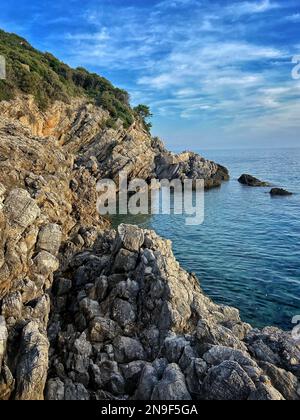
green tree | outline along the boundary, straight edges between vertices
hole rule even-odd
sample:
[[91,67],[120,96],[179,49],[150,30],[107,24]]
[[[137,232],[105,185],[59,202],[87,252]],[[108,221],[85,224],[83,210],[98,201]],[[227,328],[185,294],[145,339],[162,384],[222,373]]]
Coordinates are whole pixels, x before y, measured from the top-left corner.
[[143,122],[145,129],[149,132],[150,132],[152,127],[152,123],[148,120],[152,118],[153,114],[152,114],[149,106],[142,104],[140,104],[133,109],[138,118]]

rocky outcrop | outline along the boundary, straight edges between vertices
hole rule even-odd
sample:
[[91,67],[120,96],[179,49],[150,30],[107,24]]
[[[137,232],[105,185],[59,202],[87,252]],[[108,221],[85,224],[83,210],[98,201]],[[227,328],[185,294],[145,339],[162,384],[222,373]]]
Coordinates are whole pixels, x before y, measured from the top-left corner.
[[38,111],[30,98],[20,98],[12,103],[1,103],[0,140],[0,399],[39,400],[44,398],[52,400],[125,399],[266,399],[299,399],[299,348],[288,334],[276,329],[255,330],[241,321],[237,310],[216,305],[202,293],[198,279],[181,269],[172,252],[170,242],[161,239],[155,233],[124,225],[116,232],[109,229],[109,224],[98,216],[96,209],[96,181],[103,177],[117,178],[120,169],[125,169],[131,178],[138,176],[146,180],[153,176],[160,178],[203,178],[207,188],[217,186],[229,177],[226,169],[189,152],[179,155],[169,153],[158,139],[152,139],[137,122],[125,131],[120,123],[115,130],[107,127],[108,114],[85,100],[75,100],[68,104],[57,103],[45,113]]
[[290,335],[274,328],[259,331],[242,322],[236,309],[216,305],[203,294],[195,277],[181,269],[172,252],[170,242],[161,239],[153,231],[144,231],[132,226],[121,225],[117,233],[110,231],[98,238],[90,251],[75,253],[66,270],[56,274],[53,298],[54,307],[49,325],[49,338],[51,343],[49,376],[46,391],[46,399],[119,399],[174,400],[206,399],[219,400],[269,400],[300,399],[300,347],[295,344]]
[[270,192],[271,196],[282,196],[280,197],[286,196],[290,196],[294,194],[284,189],[280,188],[273,188]]
[[266,182],[264,182],[250,175],[244,174],[238,180],[241,184],[246,185],[252,187],[266,187],[270,186],[270,184]]
[[75,167],[86,168],[96,180],[108,178],[118,181],[120,171],[126,171],[129,179],[138,178],[149,180],[153,178],[163,179],[186,178],[204,180],[206,189],[220,186],[222,182],[229,180],[229,174],[227,169],[194,153],[188,152],[177,155],[170,153],[159,139],[153,139],[137,120],[127,131],[119,120],[115,129],[108,128],[106,123],[109,118],[109,113],[83,99],[73,99],[69,105],[57,101],[47,112],[41,113],[31,97],[24,96],[10,102],[0,102],[0,114],[15,121],[19,121],[23,127],[28,127],[33,135],[45,138],[51,137],[57,148],[64,151],[67,156],[71,154],[75,160]]

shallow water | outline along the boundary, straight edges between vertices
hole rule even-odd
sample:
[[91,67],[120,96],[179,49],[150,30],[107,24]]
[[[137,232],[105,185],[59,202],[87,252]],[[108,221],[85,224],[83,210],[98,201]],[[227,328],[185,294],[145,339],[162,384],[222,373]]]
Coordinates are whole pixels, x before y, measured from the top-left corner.
[[[171,215],[136,216],[118,216],[113,218],[114,226],[121,222],[138,224],[143,227],[154,229],[162,236],[172,240],[174,252],[181,265],[189,271],[196,273],[204,290],[215,302],[233,306],[240,309],[243,320],[258,328],[268,325],[275,325],[288,330],[292,328],[291,322],[294,315],[300,315],[300,157],[300,149],[283,149],[240,150],[206,151],[203,155],[228,167],[231,174],[231,181],[223,184],[222,188],[205,192],[205,222],[199,226],[185,226],[183,216]],[[248,173],[287,189],[297,194],[290,197],[271,198],[269,194],[270,188],[251,188],[240,185],[237,180],[242,173]]]

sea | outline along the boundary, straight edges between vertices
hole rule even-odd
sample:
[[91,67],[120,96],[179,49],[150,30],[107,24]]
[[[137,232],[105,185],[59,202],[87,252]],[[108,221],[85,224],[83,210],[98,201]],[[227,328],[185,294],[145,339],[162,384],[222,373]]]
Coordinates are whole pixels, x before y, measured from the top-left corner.
[[[153,229],[161,236],[172,240],[174,253],[183,268],[196,274],[203,290],[214,302],[239,308],[243,321],[250,323],[254,327],[276,326],[288,331],[293,329],[293,318],[300,315],[300,149],[255,149],[215,150],[197,151],[202,155],[227,167],[230,171],[231,179],[219,188],[205,192],[205,212],[204,223],[198,226],[186,226],[185,216],[173,215],[161,215],[113,216],[112,221],[115,228],[119,223],[132,223],[148,229]],[[237,179],[244,173],[248,173],[277,187],[282,187],[294,193],[293,196],[272,198],[269,193],[270,188],[252,188],[241,185]]]

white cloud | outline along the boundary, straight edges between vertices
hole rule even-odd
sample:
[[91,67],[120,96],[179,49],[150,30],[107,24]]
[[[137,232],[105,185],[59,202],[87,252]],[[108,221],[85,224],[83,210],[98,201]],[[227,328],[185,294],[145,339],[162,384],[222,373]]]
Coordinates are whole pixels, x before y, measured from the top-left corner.
[[65,39],[69,40],[82,41],[105,41],[110,39],[107,29],[103,29],[99,32],[98,32],[90,33],[92,32],[70,34],[72,33],[70,33],[66,34]]
[[281,6],[277,3],[274,2],[270,0],[263,0],[261,1],[242,1],[234,3],[233,5],[228,7],[227,10],[234,15],[239,16],[250,14],[252,14],[263,13],[271,10],[280,8]]
[[[277,112],[292,96],[290,59],[292,52],[287,48],[278,47],[255,34],[271,29],[271,21],[265,19],[265,14],[286,6],[270,0],[232,2],[230,6],[217,2],[194,0],[168,0],[159,2],[155,7],[150,8],[125,6],[115,12],[111,8],[106,15],[104,7],[88,11],[85,15],[86,22],[91,26],[91,30],[80,33],[67,34],[64,39],[77,45],[76,52],[72,59],[75,65],[90,65],[106,71],[129,72],[131,77],[128,88],[132,93],[134,102],[147,102],[153,109],[155,114],[186,119],[208,118],[218,124],[225,120],[234,120],[234,124],[243,124],[243,120],[256,121],[257,116]],[[286,71],[286,84],[280,81],[284,76]]]
[[286,20],[291,22],[296,23],[300,22],[300,13],[295,13],[295,14],[287,16],[286,19]]

